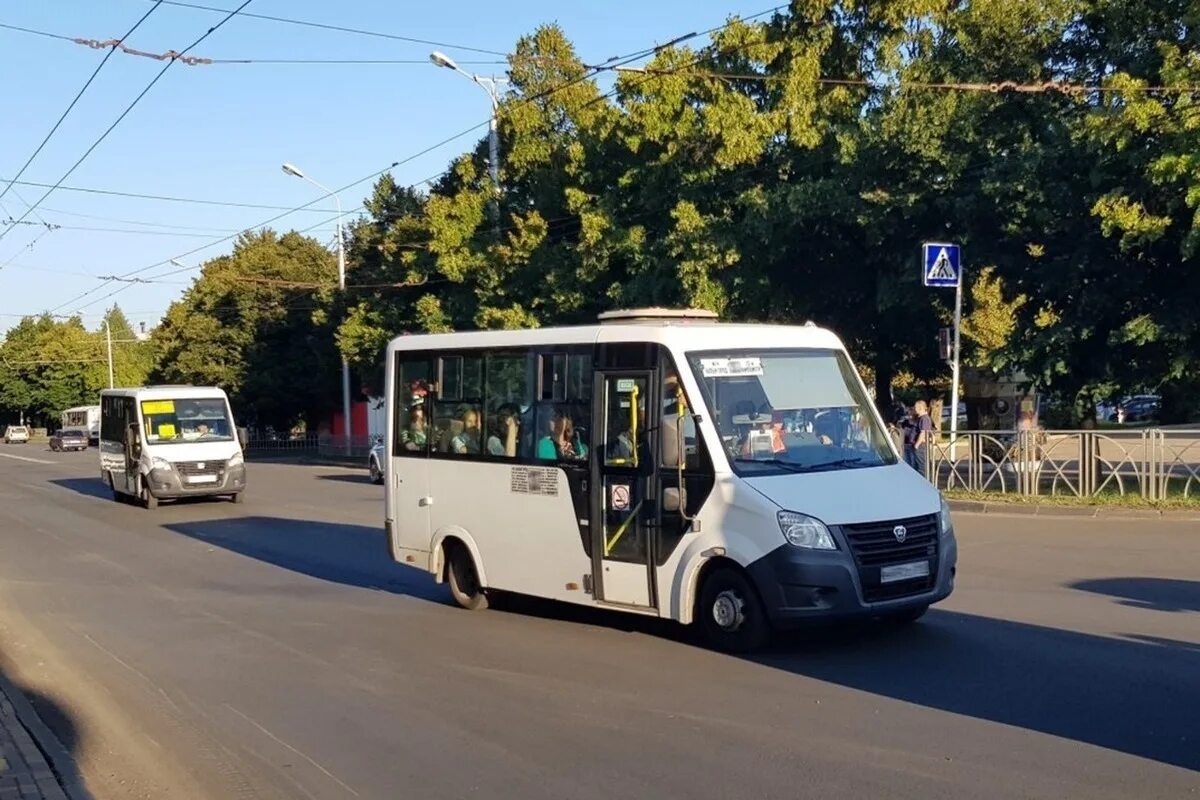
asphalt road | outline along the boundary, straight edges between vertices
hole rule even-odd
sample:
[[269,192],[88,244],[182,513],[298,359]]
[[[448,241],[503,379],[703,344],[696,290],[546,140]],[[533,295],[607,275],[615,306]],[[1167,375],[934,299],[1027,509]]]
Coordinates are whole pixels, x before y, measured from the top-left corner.
[[381,529],[383,491],[352,470],[252,463],[247,503],[203,502],[145,510],[112,502],[96,477],[96,454],[54,454],[30,447],[0,447],[0,665],[44,701],[90,789],[100,798],[689,798],[1174,798],[1200,796],[1200,531],[1194,523],[959,516],[959,590],[921,623],[902,632],[869,627],[792,637],[753,659],[702,650],[670,624],[524,601],[514,611],[461,612],[427,576],[388,562]]

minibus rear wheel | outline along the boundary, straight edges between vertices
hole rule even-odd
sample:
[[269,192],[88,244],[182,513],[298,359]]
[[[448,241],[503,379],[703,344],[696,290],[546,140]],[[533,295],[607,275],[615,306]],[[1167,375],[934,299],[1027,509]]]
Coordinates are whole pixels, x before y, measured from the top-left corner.
[[459,605],[468,610],[483,610],[489,607],[488,598],[478,579],[478,573],[469,550],[460,541],[449,541],[444,545],[447,577],[452,596]]
[[721,566],[706,575],[702,584],[696,616],[708,642],[715,648],[727,652],[748,652],[764,646],[770,639],[771,629],[764,607],[753,585],[741,570],[731,567]]

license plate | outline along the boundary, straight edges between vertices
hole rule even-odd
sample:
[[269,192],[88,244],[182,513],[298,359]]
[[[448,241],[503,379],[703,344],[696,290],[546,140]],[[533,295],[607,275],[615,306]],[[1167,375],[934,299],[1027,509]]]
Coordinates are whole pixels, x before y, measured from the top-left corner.
[[188,477],[188,483],[213,483],[217,482],[217,476],[213,475],[197,475]]
[[929,576],[929,563],[924,561],[902,564],[882,567],[880,571],[880,582],[884,584]]

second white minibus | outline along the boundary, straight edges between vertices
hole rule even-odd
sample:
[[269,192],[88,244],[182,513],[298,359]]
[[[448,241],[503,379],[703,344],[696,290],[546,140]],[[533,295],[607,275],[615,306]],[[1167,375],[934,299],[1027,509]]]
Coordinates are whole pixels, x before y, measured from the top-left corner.
[[713,645],[731,651],[754,649],[774,630],[818,620],[871,616],[911,622],[952,592],[958,554],[948,507],[937,490],[900,458],[841,341],[820,327],[721,323],[709,312],[649,309],[606,313],[595,326],[401,336],[387,350],[386,530],[393,559],[432,572],[467,609],[485,608],[496,593],[511,592],[650,615],[700,625]]
[[100,476],[111,489],[115,500],[138,500],[148,509],[157,508],[160,500],[202,496],[222,496],[240,504],[247,484],[241,433],[235,426],[226,392],[216,387],[160,386],[123,389],[109,389],[101,391]]

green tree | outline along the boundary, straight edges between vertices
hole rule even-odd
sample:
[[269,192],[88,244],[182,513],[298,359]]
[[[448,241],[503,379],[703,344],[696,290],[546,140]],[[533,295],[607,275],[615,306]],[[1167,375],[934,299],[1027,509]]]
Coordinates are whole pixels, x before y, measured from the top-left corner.
[[239,416],[247,422],[286,429],[302,421],[314,425],[334,408],[338,394],[339,359],[334,342],[336,326],[332,312],[337,284],[336,258],[316,240],[291,232],[282,235],[266,230],[240,236],[232,254],[212,259],[204,265],[200,277],[169,310],[152,337],[157,359],[154,378],[168,382],[220,386],[228,392]]

